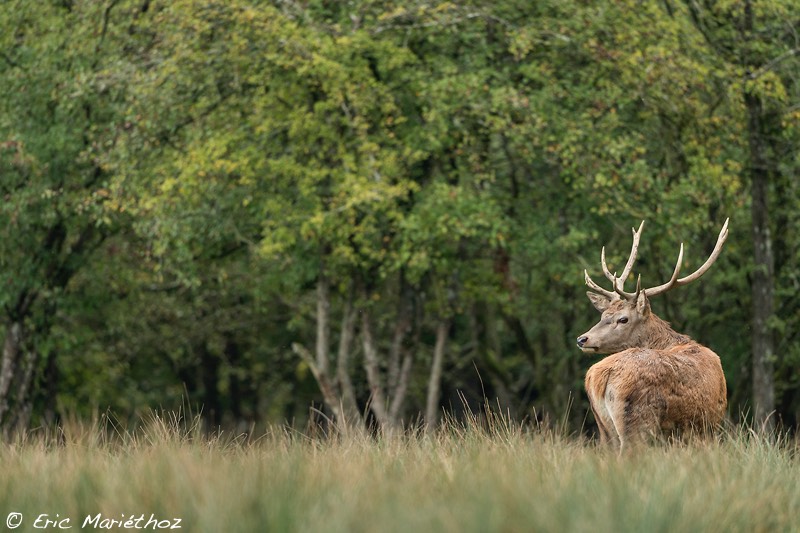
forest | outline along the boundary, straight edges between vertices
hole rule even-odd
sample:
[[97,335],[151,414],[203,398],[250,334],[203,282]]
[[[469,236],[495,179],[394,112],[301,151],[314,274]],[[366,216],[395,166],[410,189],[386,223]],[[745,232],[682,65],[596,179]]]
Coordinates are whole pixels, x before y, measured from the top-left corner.
[[3,435],[104,413],[133,422],[158,409],[199,413],[206,428],[248,431],[274,424],[384,430],[434,427],[443,419],[488,406],[510,417],[591,436],[594,423],[583,388],[584,374],[598,358],[580,352],[574,340],[599,319],[586,294],[584,271],[602,281],[601,247],[611,268],[621,271],[630,249],[631,229],[646,221],[634,275],[649,287],[669,280],[682,242],[684,271],[691,272],[706,260],[727,217],[730,234],[718,260],[702,279],[652,300],[655,313],[720,355],[728,385],[730,419],[793,431],[800,422],[800,17],[796,0],[474,0],[274,0],[11,0],[0,3],[0,396],[0,429]]

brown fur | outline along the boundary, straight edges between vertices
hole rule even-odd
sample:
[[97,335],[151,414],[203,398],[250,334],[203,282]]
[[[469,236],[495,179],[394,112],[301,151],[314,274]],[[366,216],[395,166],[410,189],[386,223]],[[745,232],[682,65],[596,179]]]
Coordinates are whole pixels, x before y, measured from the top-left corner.
[[651,313],[648,298],[643,293],[636,302],[619,299],[613,300],[593,294],[589,297],[602,313],[601,321],[578,340],[581,349],[590,353],[613,353],[591,367],[586,374],[585,386],[598,427],[601,441],[623,449],[632,445],[667,436],[681,436],[718,426],[724,418],[727,406],[726,383],[719,357],[711,350],[672,330],[670,325]]

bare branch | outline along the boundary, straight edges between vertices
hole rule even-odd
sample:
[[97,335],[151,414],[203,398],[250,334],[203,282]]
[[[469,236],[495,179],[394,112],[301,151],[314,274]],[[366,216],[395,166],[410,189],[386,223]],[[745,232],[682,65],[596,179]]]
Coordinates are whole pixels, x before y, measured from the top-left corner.
[[337,420],[341,420],[341,403],[335,385],[330,379],[327,373],[321,370],[316,364],[310,351],[299,343],[292,343],[291,348],[308,366],[316,380],[322,393],[324,402],[332,411]]
[[796,55],[800,54],[800,48],[794,48],[783,53],[776,57],[755,71],[748,74],[747,79],[754,80],[766,73],[772,70],[781,62]]

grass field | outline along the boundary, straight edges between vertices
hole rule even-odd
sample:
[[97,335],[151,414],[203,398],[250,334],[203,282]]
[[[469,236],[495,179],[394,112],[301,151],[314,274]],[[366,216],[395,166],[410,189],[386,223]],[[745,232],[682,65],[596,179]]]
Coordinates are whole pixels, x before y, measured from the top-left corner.
[[552,532],[571,531],[602,532],[747,532],[800,531],[800,466],[795,445],[740,430],[724,436],[719,443],[650,448],[621,458],[589,442],[495,421],[491,425],[450,423],[434,437],[404,436],[387,439],[360,438],[337,439],[309,438],[279,429],[256,440],[205,438],[171,418],[154,417],[143,430],[111,433],[102,425],[73,424],[57,434],[31,437],[0,445],[0,519],[22,531],[160,530],[177,525],[190,532],[256,531],[351,532]]

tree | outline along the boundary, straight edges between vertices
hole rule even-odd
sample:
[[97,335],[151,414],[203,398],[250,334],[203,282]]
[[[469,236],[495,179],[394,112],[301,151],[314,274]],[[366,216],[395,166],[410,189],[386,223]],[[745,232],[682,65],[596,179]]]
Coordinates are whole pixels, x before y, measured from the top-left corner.
[[781,229],[778,233],[781,242],[775,240],[775,224],[785,225],[787,216],[773,200],[778,190],[786,190],[786,184],[797,167],[792,160],[794,140],[789,126],[798,92],[796,78],[798,49],[795,37],[796,26],[789,3],[781,2],[755,3],[747,1],[736,5],[712,2],[704,6],[689,3],[691,18],[705,38],[711,53],[729,64],[731,89],[738,91],[746,114],[744,122],[747,142],[747,162],[746,171],[750,184],[751,219],[754,253],[751,285],[752,291],[752,385],[753,417],[757,423],[768,428],[775,428],[774,410],[776,406],[775,379],[775,302],[776,278],[775,249],[794,245],[785,241],[786,235]]
[[5,432],[28,425],[41,367],[53,368],[58,349],[46,342],[61,304],[76,273],[85,268],[97,247],[118,228],[113,211],[106,210],[108,173],[103,157],[114,140],[114,123],[120,100],[109,65],[119,66],[120,50],[112,42],[116,27],[114,15],[130,6],[114,4],[31,4],[10,1],[2,6],[3,35],[0,74],[4,78],[0,127],[3,202],[0,211],[3,282],[0,297],[5,338],[0,371],[0,424]]
[[[645,282],[668,278],[677,242],[686,242],[686,270],[704,257],[722,220],[731,215],[731,236],[713,272],[690,290],[677,291],[654,304],[666,319],[721,354],[734,412],[750,403],[751,367],[775,378],[775,401],[784,420],[792,424],[800,404],[797,279],[797,170],[796,45],[792,45],[790,6],[778,0],[750,5],[750,27],[741,3],[539,2],[267,2],[183,0],[167,3],[112,1],[106,4],[7,5],[0,66],[8,82],[0,122],[4,236],[0,272],[7,357],[0,367],[0,390],[11,411],[40,413],[110,407],[133,420],[149,407],[188,405],[202,411],[206,426],[245,428],[264,421],[323,421],[342,431],[436,426],[440,412],[493,404],[517,417],[581,429],[587,407],[582,381],[590,362],[573,345],[594,315],[584,296],[582,269],[596,266],[597,245],[607,244],[612,269],[623,259],[629,227],[648,219],[640,266]],[[756,302],[760,272],[751,259],[766,234],[753,225],[771,230],[773,310]],[[752,358],[750,341],[739,334],[751,323],[755,304],[763,339],[773,340],[773,372]]]

